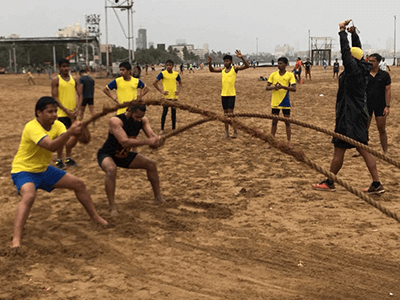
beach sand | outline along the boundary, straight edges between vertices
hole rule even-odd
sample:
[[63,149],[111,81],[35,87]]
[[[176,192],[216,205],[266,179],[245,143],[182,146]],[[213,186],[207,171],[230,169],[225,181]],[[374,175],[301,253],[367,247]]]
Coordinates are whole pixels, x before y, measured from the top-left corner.
[[[35,76],[36,86],[29,86],[25,75],[0,75],[1,96],[0,159],[1,204],[0,209],[0,299],[298,299],[372,299],[400,299],[400,253],[399,240],[400,224],[338,185],[335,193],[313,191],[311,185],[326,177],[258,139],[239,131],[238,139],[224,139],[224,125],[218,122],[208,122],[171,138],[158,150],[140,146],[139,152],[157,161],[165,205],[154,205],[151,188],[144,171],[118,169],[116,200],[121,212],[119,218],[111,219],[104,189],[104,174],[97,164],[96,153],[107,137],[109,115],[89,126],[92,138],[88,145],[79,144],[72,152],[79,166],[67,170],[84,180],[100,215],[114,224],[105,229],[92,223],[72,192],[67,190],[38,191],[35,203],[25,227],[20,253],[14,256],[8,247],[12,236],[14,214],[20,199],[10,177],[12,158],[16,154],[24,124],[34,117],[34,105],[39,97],[50,94],[50,81],[46,75]],[[312,69],[313,80],[298,85],[297,92],[291,94],[293,118],[330,130],[334,130],[337,81],[332,79],[332,70],[316,67]],[[190,74],[185,71],[180,102],[217,112],[222,113],[220,95],[221,75],[205,70]],[[271,94],[265,91],[266,82],[258,81],[258,76],[268,76],[276,68],[258,68],[238,72],[237,85],[236,113],[243,112],[269,114]],[[329,169],[333,151],[330,136],[292,124],[292,142],[295,148],[325,169]],[[400,213],[400,171],[395,167],[378,159],[378,172],[387,193],[372,198],[392,212]],[[387,122],[390,157],[398,161],[400,154],[399,118],[398,99],[400,69],[392,67],[392,110]],[[371,179],[362,158],[353,156],[355,149],[346,154],[344,165],[339,175],[354,188],[363,189],[370,185]],[[110,101],[101,90],[111,79],[96,79],[95,108],[97,112]],[[269,133],[272,125],[269,119],[241,118],[242,123]],[[151,106],[147,111],[151,126],[157,134],[160,129],[161,107]],[[151,89],[146,99],[160,99],[160,95],[152,85],[158,72],[150,72],[142,78]],[[178,128],[202,117],[185,111],[177,111]],[[381,150],[374,120],[370,132],[370,146],[377,151]],[[280,121],[276,138],[285,142],[285,125]],[[166,132],[171,128],[170,112],[167,117]],[[85,118],[90,116],[87,108]]]

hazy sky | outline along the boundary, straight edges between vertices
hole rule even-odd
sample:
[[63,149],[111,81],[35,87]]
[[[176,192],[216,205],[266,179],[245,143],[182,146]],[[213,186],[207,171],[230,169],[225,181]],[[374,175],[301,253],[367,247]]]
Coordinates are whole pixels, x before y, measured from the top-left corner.
[[[308,50],[308,31],[315,37],[332,37],[336,49],[338,45],[338,22],[351,17],[360,30],[361,41],[378,48],[386,48],[387,40],[394,37],[394,15],[400,16],[400,6],[397,1],[369,1],[292,1],[248,0],[244,1],[228,0],[135,0],[134,5],[134,33],[136,38],[138,28],[147,28],[147,41],[156,43],[175,44],[177,39],[185,39],[188,44],[194,44],[195,48],[201,48],[204,43],[208,43],[211,50],[233,53],[235,49],[239,49],[244,53],[256,53],[258,39],[258,52],[273,52],[276,45],[289,44],[299,50]],[[58,29],[79,22],[83,27],[85,23],[84,14],[101,14],[101,42],[105,44],[105,0],[70,0],[66,1],[54,0],[0,0],[1,5],[0,16],[0,36],[7,36],[13,33],[18,34],[22,37],[54,37]],[[122,32],[113,11],[108,8],[109,43],[127,47],[127,41]],[[119,12],[123,24],[127,30],[127,12]],[[109,6],[115,1],[107,0]],[[125,0],[119,0],[120,5]]]

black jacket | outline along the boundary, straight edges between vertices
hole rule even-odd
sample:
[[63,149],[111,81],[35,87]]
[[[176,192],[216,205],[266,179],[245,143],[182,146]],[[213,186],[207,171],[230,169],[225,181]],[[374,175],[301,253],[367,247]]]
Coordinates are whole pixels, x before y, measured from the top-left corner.
[[[345,135],[362,143],[367,144],[368,138],[368,128],[367,126],[369,117],[366,102],[366,92],[369,72],[372,67],[371,64],[362,60],[356,60],[351,55],[350,48],[346,32],[342,31],[339,33],[342,58],[344,67],[344,71],[339,75],[339,87],[337,95],[336,110],[336,119],[335,132]],[[353,47],[362,47],[357,33],[352,33],[352,43]],[[334,138],[332,141],[334,144],[338,140]]]

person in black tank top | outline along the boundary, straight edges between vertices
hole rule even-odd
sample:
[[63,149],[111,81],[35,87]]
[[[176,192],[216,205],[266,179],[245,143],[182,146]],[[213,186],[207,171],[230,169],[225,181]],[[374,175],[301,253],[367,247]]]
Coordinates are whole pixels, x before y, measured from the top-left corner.
[[[145,169],[153,190],[155,201],[157,203],[164,201],[161,195],[160,186],[156,162],[144,156],[133,151],[137,146],[146,145],[157,147],[161,146],[162,142],[159,136],[156,136],[151,128],[148,119],[145,117],[146,107],[137,105],[129,108],[126,112],[110,119],[109,126],[109,133],[107,139],[103,145],[99,150],[97,155],[99,166],[106,172],[105,183],[106,192],[109,203],[111,214],[115,216],[119,214],[115,202],[115,189],[116,183],[117,167],[132,169]],[[138,139],[137,136],[142,129],[147,138],[145,139]]]

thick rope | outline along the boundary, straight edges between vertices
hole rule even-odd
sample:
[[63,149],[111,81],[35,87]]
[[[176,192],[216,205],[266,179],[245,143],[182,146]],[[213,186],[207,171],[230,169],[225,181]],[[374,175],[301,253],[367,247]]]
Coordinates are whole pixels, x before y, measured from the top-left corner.
[[[375,201],[361,190],[356,189],[343,180],[339,177],[308,159],[302,151],[297,151],[286,143],[278,142],[269,134],[265,134],[259,129],[248,127],[231,116],[258,117],[276,119],[286,121],[319,131],[332,135],[337,133],[326,130],[322,128],[289,118],[284,118],[273,115],[251,114],[222,115],[206,110],[190,106],[190,105],[164,100],[135,100],[120,104],[112,108],[103,108],[102,112],[95,115],[83,124],[85,126],[103,116],[118,109],[134,105],[159,105],[176,108],[194,113],[200,114],[208,118],[200,120],[178,129],[178,133],[172,132],[168,135],[163,136],[164,140],[195,126],[211,120],[217,120],[227,124],[231,124],[235,128],[244,131],[251,135],[267,142],[272,146],[283,152],[292,156],[297,160],[304,163],[313,169],[323,174],[363,200],[367,203],[376,208],[384,214],[400,223],[400,218],[395,214]],[[359,146],[368,151],[373,149],[357,142]],[[342,139],[342,137],[347,138],[349,143],[353,143],[353,140],[339,134],[337,138]]]

